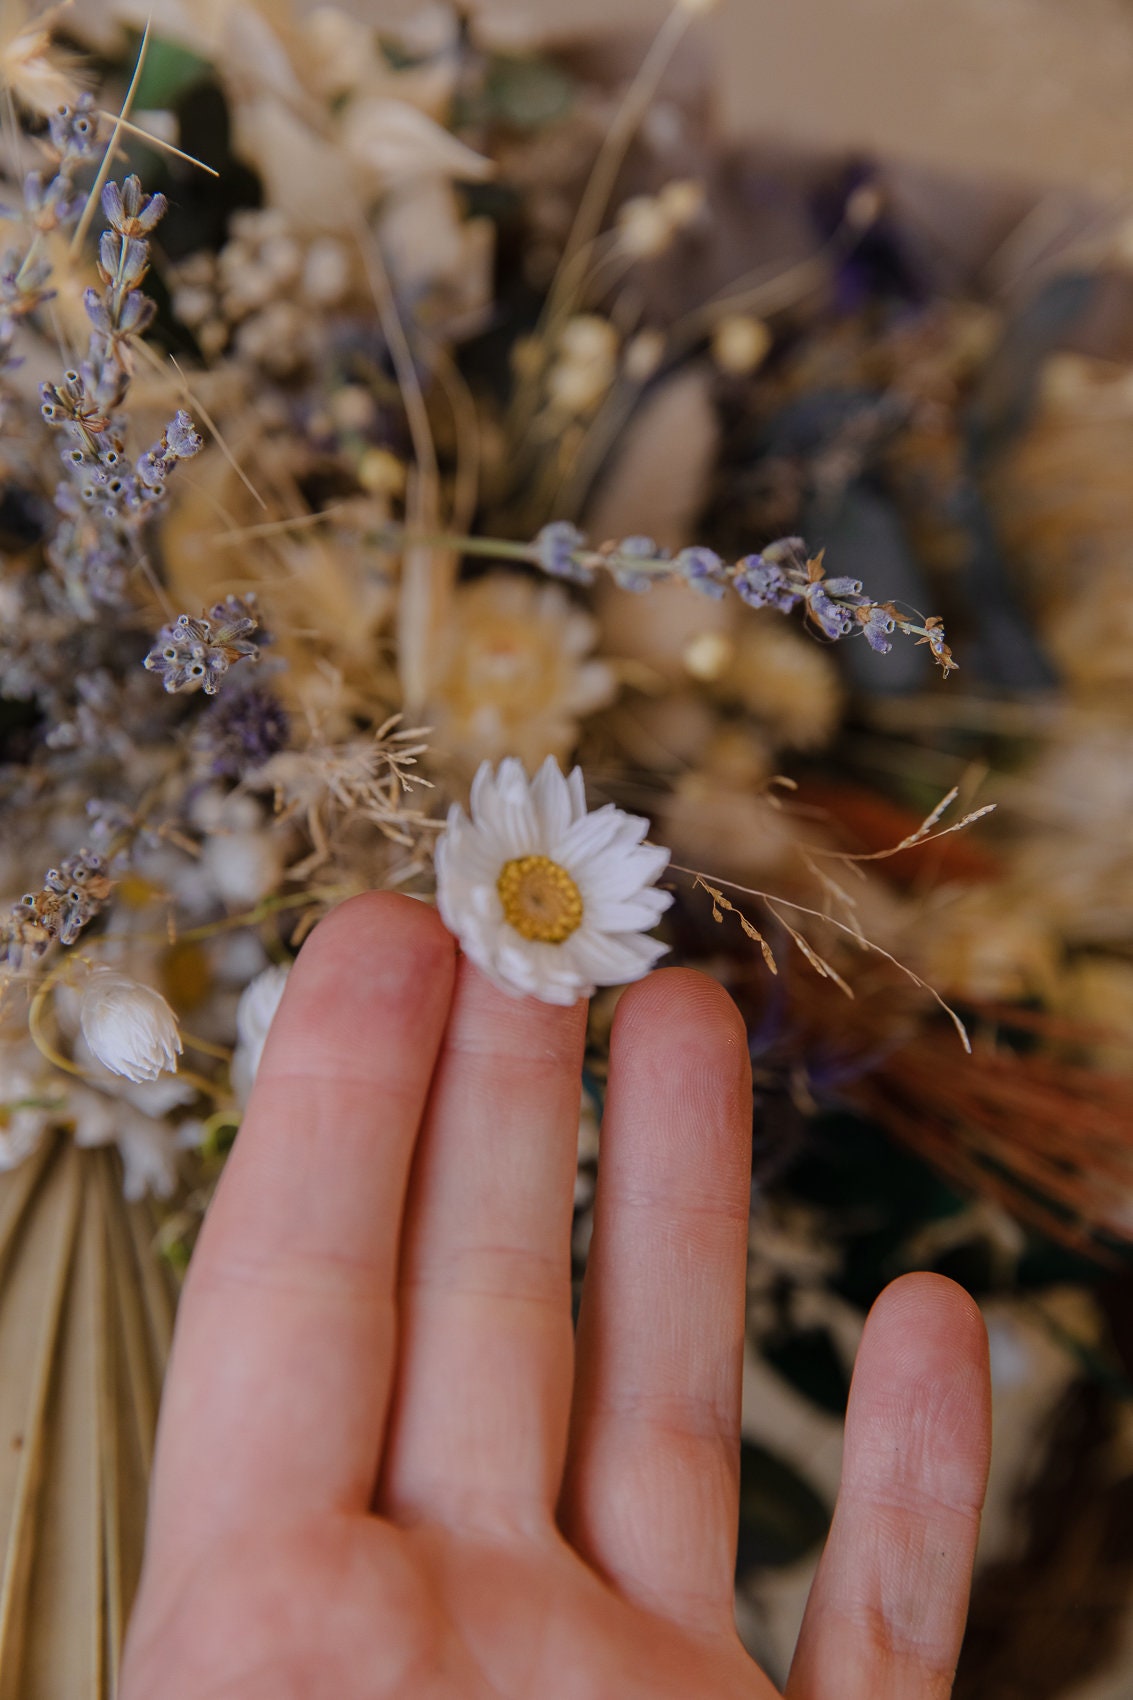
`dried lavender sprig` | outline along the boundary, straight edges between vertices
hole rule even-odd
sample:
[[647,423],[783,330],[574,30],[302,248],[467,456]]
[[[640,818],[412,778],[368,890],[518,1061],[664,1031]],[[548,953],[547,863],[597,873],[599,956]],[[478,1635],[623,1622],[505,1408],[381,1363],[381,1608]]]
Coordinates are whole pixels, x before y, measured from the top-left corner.
[[676,579],[715,599],[732,589],[750,606],[790,613],[801,606],[804,616],[832,640],[861,635],[878,653],[888,653],[894,630],[927,645],[946,676],[956,668],[940,618],[932,615],[919,624],[890,602],[880,603],[865,595],[861,581],[844,576],[826,577],[821,555],[809,557],[804,541],[796,536],[777,540],[758,553],[729,564],[707,547],[693,546],[672,557],[648,537],[634,536],[593,547],[583,532],[569,522],[560,521],[544,526],[531,543],[447,535],[426,536],[392,523],[383,526],[373,539],[383,547],[396,547],[408,541],[429,542],[467,554],[520,561],[536,566],[551,576],[582,584],[591,583],[599,570],[607,571],[621,588],[644,593],[656,582]]
[[135,535],[165,491],[166,474],[172,465],[197,453],[203,445],[189,415],[180,409],[161,436],[131,467],[126,457],[124,405],[133,372],[132,340],[144,332],[153,317],[154,305],[140,288],[149,266],[149,235],[167,208],[163,195],[146,196],[136,175],[121,183],[107,182],[100,201],[109,226],[100,238],[98,267],[103,289],[87,289],[83,302],[92,327],[87,357],[78,369],[66,372],[63,383],[41,385],[42,414],[49,424],[61,427],[68,441],[61,455],[70,478],[56,491],[56,505],[64,516],[48,555],[63,579],[73,606],[83,617],[92,617],[99,604],[115,604],[123,600],[128,571],[136,554]]
[[942,621],[934,615],[919,624],[890,603],[878,603],[864,593],[862,581],[844,576],[827,577],[821,554],[811,557],[801,537],[779,538],[758,553],[728,564],[706,547],[687,548],[672,558],[649,538],[635,536],[593,548],[575,527],[558,521],[542,529],[526,557],[552,575],[588,581],[599,568],[609,571],[621,588],[644,592],[657,580],[680,579],[708,596],[721,597],[730,586],[749,606],[789,613],[801,606],[805,616],[832,641],[859,634],[880,654],[891,650],[889,636],[895,629],[926,644],[946,675],[957,666],[945,639]]
[[55,292],[50,286],[52,264],[44,249],[44,237],[54,231],[71,229],[81,214],[85,197],[76,190],[75,172],[91,159],[95,149],[98,115],[93,95],[84,92],[71,104],[62,104],[49,118],[50,145],[56,155],[54,172],[30,172],[24,183],[24,210],[32,229],[32,237],[22,251],[16,247],[8,248],[0,261],[0,374],[20,364],[11,352],[19,322],[51,299]]
[[216,695],[222,680],[232,666],[242,659],[259,660],[259,646],[251,635],[259,625],[253,596],[241,599],[231,595],[198,618],[183,614],[159,631],[157,643],[144,660],[146,670],[157,673],[167,693],[190,693],[201,689],[207,695]]
[[27,893],[11,908],[8,918],[0,924],[0,961],[18,971],[26,960],[39,961],[55,939],[65,946],[73,943],[85,926],[101,911],[111,892],[113,883],[107,873],[105,858],[86,846],[46,872],[41,890]]

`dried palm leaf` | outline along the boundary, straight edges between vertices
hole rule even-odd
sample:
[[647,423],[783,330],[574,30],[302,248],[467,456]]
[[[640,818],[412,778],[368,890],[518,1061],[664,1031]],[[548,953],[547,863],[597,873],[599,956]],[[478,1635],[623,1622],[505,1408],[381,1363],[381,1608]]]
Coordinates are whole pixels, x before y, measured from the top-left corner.
[[140,1570],[146,1493],[160,1383],[171,1335],[173,1295],[169,1278],[152,1251],[153,1224],[144,1205],[127,1203],[109,1151],[80,1151],[58,1139],[13,1174],[0,1177],[0,1700],[103,1700],[114,1692],[125,1621]]

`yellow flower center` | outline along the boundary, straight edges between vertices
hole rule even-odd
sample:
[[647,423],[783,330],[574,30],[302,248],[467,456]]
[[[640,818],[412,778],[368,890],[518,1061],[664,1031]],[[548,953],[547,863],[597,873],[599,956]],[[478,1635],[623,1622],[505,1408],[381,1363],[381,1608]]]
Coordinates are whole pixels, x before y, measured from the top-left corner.
[[530,855],[509,861],[503,867],[496,884],[507,922],[527,940],[558,944],[568,938],[581,924],[583,913],[582,898],[577,886],[566,870],[544,855]]

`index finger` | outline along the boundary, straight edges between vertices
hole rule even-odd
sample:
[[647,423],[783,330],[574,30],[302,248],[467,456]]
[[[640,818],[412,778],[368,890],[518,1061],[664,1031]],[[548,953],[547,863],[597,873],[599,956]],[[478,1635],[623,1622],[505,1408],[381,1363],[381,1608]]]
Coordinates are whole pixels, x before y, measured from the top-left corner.
[[256,1519],[320,1509],[366,1509],[373,1490],[395,1357],[395,1291],[400,1228],[410,1162],[452,996],[454,942],[433,912],[408,897],[376,892],[344,904],[319,925],[299,955],[272,1029],[243,1125],[200,1236],[182,1299],[161,1416],[151,1508],[151,1546],[189,1552],[221,1531]]

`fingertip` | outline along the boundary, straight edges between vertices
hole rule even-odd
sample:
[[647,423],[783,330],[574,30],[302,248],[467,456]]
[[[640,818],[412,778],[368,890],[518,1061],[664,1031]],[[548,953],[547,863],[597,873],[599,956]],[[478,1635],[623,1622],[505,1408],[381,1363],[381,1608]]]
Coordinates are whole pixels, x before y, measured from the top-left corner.
[[406,953],[419,959],[423,968],[438,967],[455,958],[455,942],[432,906],[402,893],[378,890],[356,895],[335,906],[322,918],[301,947],[298,960],[308,966],[329,957],[337,960],[345,949],[351,953],[379,946],[383,954],[399,957]]
[[987,1363],[987,1333],[979,1307],[969,1293],[955,1281],[934,1272],[922,1271],[901,1275],[885,1288],[872,1307],[865,1330],[871,1341],[882,1335],[884,1349],[912,1370],[918,1359],[931,1369],[943,1363]]
[[263,1072],[269,1078],[282,1065],[289,1074],[299,1067],[334,1065],[353,1071],[356,1058],[372,1047],[376,1033],[395,1016],[433,1050],[451,1002],[456,946],[434,910],[400,893],[377,891],[350,898],[325,915],[302,946],[266,1044]]
[[702,972],[686,967],[667,967],[656,970],[626,990],[617,1004],[611,1042],[616,1045],[628,1044],[671,1060],[674,1050],[707,1054],[716,1066],[730,1060],[738,1073],[748,1079],[750,1073],[747,1034],[741,1013],[725,988]]
[[977,1509],[982,1502],[991,1442],[991,1403],[987,1333],[977,1304],[961,1286],[940,1274],[920,1272],[901,1276],[881,1293],[869,1315],[858,1355],[847,1423],[847,1449],[872,1457],[887,1474],[894,1467],[885,1450],[890,1441],[907,1451],[906,1468],[932,1488],[942,1502]]

